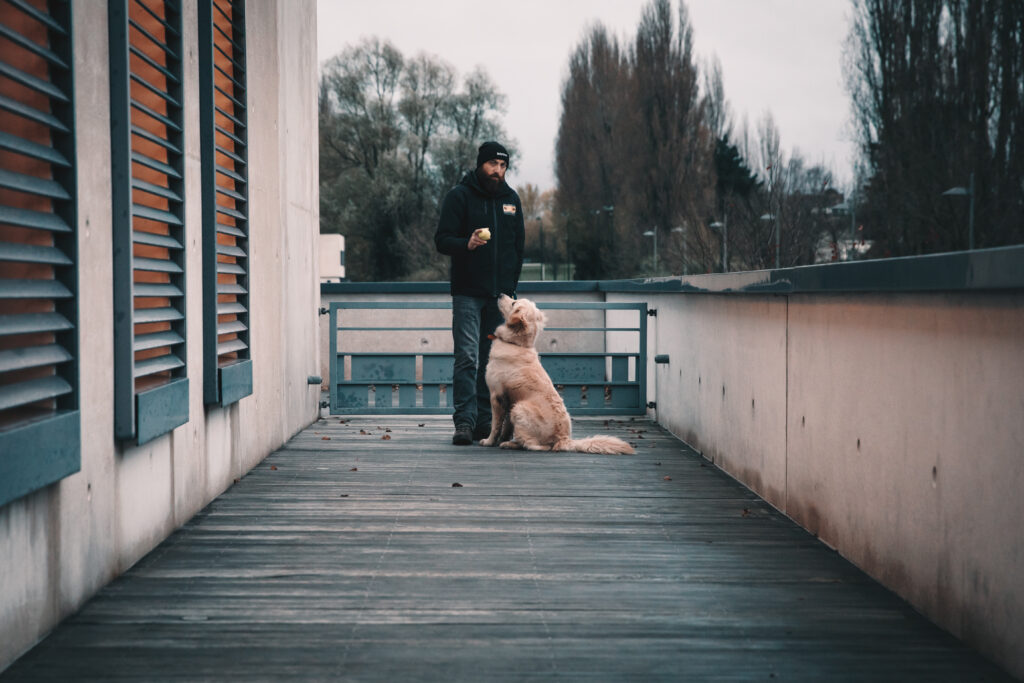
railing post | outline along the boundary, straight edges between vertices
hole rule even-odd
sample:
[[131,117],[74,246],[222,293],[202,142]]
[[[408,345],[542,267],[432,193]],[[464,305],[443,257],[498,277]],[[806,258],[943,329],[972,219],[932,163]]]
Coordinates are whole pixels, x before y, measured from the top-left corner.
[[[338,365],[337,342],[337,314],[339,307],[338,302],[331,302],[329,312],[329,388],[330,414],[337,414],[338,402]],[[344,369],[342,365],[342,373]]]
[[639,384],[640,404],[641,408],[647,405],[647,377],[646,373],[647,357],[647,329],[648,307],[646,301],[637,305],[640,320],[639,345],[639,353],[637,363],[637,377]]

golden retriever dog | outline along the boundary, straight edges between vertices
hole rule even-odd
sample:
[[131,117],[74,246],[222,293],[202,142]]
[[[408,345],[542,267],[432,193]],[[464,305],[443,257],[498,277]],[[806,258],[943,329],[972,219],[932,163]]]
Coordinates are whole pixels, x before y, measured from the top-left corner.
[[502,294],[497,304],[506,322],[495,330],[486,372],[492,411],[492,428],[489,436],[479,442],[482,446],[492,446],[500,442],[500,447],[541,451],[563,451],[608,454],[631,454],[635,451],[627,442],[615,437],[602,435],[572,440],[570,418],[563,401],[540,362],[535,342],[546,321],[546,316],[532,301],[525,299],[514,300]]

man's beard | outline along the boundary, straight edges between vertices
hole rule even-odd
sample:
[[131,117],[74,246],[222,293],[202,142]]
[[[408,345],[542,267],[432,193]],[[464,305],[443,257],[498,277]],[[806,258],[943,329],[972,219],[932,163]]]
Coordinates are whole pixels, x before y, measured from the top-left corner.
[[489,176],[482,172],[478,172],[478,179],[484,190],[492,194],[497,193],[501,187],[502,181],[500,177],[496,175]]

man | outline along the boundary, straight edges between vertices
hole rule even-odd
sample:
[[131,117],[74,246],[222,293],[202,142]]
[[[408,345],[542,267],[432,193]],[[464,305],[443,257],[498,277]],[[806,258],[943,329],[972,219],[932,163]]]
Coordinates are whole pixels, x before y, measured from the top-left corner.
[[452,390],[454,403],[455,445],[466,445],[489,435],[491,424],[490,400],[485,375],[491,340],[487,337],[503,322],[496,300],[502,293],[514,297],[522,269],[525,231],[520,198],[504,181],[510,160],[507,150],[498,142],[488,141],[480,146],[475,170],[468,172],[444,199],[434,240],[438,251],[451,257],[450,280],[453,307],[454,373]]

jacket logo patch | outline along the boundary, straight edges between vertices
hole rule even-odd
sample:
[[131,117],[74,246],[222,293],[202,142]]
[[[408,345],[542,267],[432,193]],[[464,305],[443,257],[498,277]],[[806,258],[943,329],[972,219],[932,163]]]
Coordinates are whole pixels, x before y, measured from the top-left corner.
[[503,214],[510,215],[516,215],[516,206],[513,204],[502,204]]

